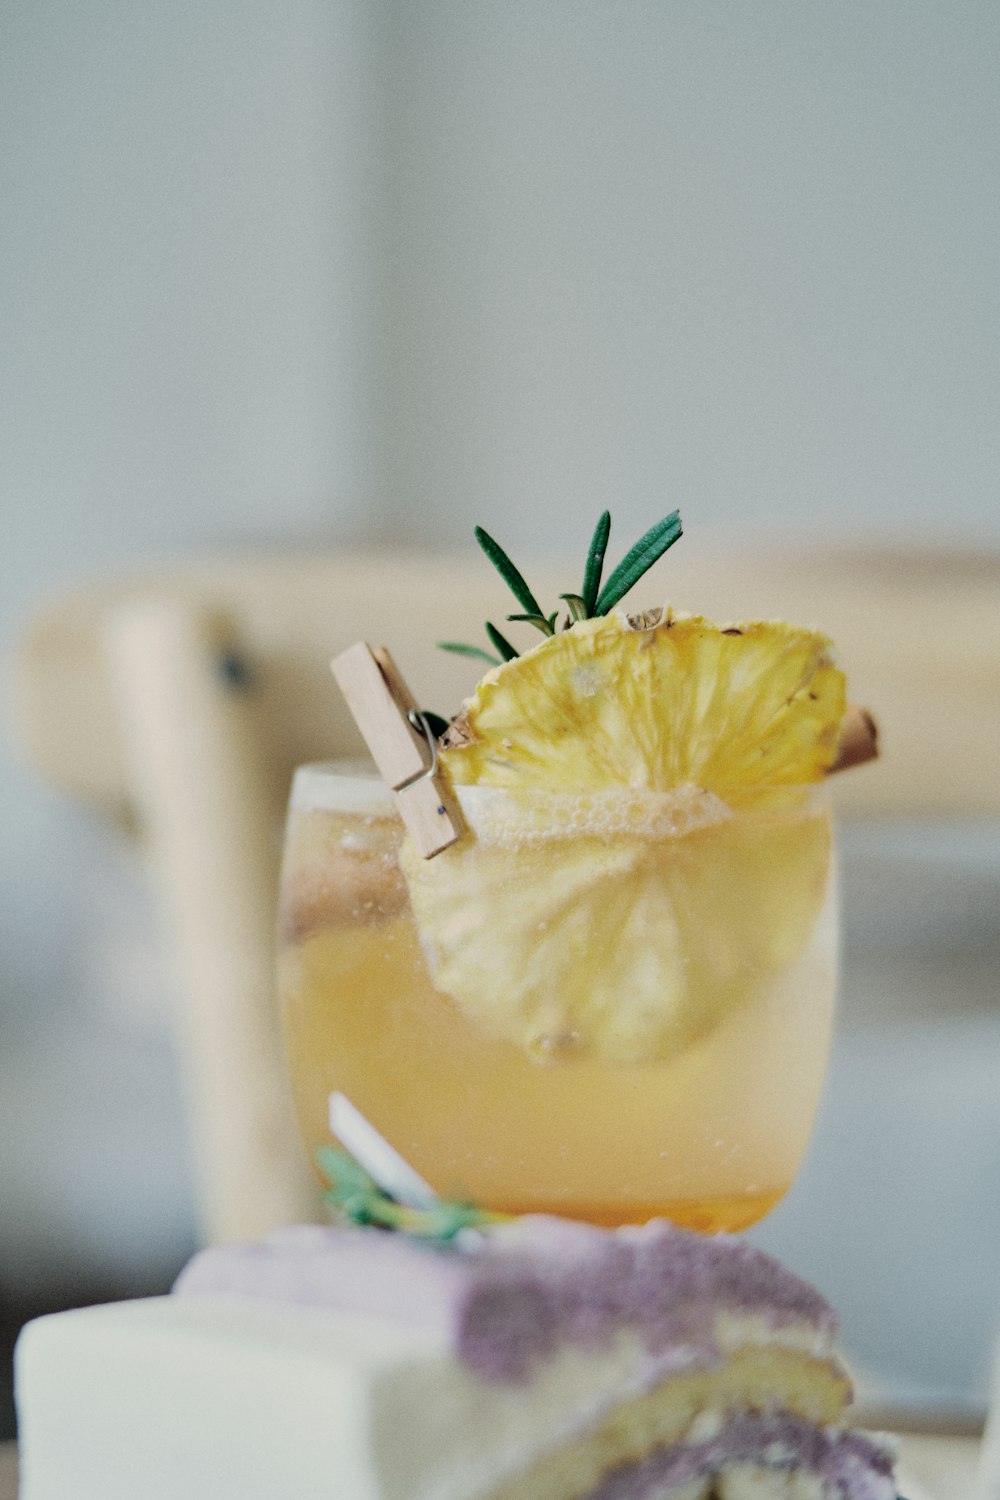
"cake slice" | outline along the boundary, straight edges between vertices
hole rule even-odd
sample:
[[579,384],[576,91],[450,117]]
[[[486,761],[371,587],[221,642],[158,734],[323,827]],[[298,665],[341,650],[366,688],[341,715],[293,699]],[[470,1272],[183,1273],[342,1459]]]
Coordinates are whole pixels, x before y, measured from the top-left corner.
[[882,1441],[844,1426],[851,1385],[833,1350],[835,1314],[816,1292],[769,1257],[734,1237],[701,1238],[662,1222],[611,1232],[549,1218],[529,1217],[443,1246],[373,1229],[297,1227],[253,1245],[210,1250],[192,1260],[171,1297],[55,1315],[28,1325],[17,1354],[25,1500],[280,1500],[772,1500],[896,1500],[890,1453]]

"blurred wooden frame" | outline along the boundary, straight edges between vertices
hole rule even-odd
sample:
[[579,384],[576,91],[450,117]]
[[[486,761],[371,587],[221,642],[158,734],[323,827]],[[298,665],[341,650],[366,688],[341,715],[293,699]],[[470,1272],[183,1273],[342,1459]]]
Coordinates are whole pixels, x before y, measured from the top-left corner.
[[[206,1240],[242,1239],[317,1211],[317,1193],[298,1144],[285,1087],[274,995],[274,909],[283,812],[292,770],[300,762],[362,753],[361,740],[329,674],[330,658],[362,636],[387,643],[426,709],[448,715],[471,688],[477,665],[433,649],[439,638],[479,640],[487,614],[501,622],[508,606],[502,583],[478,555],[399,560],[317,550],[309,554],[204,558],[73,590],[41,610],[26,632],[15,668],[15,716],[23,748],[43,774],[64,790],[139,826],[156,866],[179,976],[180,1018]],[[1000,815],[1000,556],[818,553],[717,556],[709,545],[687,537],[636,590],[636,608],[664,602],[727,620],[782,617],[817,626],[833,637],[855,702],[873,709],[881,730],[882,760],[834,779],[843,810],[872,816],[977,817]],[[576,565],[528,569],[534,591],[547,600],[577,584]]]

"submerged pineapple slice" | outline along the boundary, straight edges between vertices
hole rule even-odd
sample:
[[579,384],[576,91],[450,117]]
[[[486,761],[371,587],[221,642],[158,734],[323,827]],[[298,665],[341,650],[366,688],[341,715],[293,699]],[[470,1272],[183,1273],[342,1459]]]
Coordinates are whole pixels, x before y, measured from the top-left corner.
[[440,758],[455,785],[476,788],[463,798],[471,831],[456,845],[426,862],[404,841],[401,861],[434,983],[473,1020],[542,1061],[590,1054],[632,1064],[675,1056],[770,982],[806,945],[824,895],[829,857],[829,824],[807,791],[832,762],[844,703],[843,675],[830,664],[825,637],[778,623],[721,628],[705,620],[655,613],[631,621],[620,615],[583,621],[485,677]]

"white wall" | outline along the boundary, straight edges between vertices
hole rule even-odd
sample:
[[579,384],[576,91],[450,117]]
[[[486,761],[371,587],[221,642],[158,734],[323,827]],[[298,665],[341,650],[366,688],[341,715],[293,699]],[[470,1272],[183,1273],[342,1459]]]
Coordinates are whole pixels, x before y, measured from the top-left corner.
[[138,7],[123,0],[78,6],[55,0],[25,0],[4,7],[2,90],[7,121],[4,182],[4,493],[15,523],[15,542],[35,569],[102,567],[160,547],[356,520],[363,484],[359,466],[366,439],[364,235],[370,179],[367,17],[364,4],[253,0]]
[[[167,551],[300,534],[359,535],[367,528],[371,446],[368,332],[373,294],[367,264],[373,184],[370,60],[379,9],[360,0],[173,0],[152,7],[119,1],[10,0],[0,21],[0,95],[4,116],[0,298],[0,641],[8,657],[21,621],[65,581],[136,565]],[[191,1235],[186,1150],[162,993],[167,983],[135,852],[43,786],[5,748],[0,759],[0,1240],[0,1273],[23,1286],[61,1274],[82,1282],[108,1276],[140,1281],[180,1257]]]
[[[619,541],[678,503],[690,528],[713,534],[1000,543],[998,383],[1000,12],[991,0],[716,3],[702,0],[172,0],[146,7],[115,0],[8,0],[0,24],[0,96],[4,114],[0,299],[0,635],[8,652],[19,621],[59,583],[193,546],[310,535],[464,545],[475,519],[530,550],[581,549],[598,510],[615,508]],[[84,1265],[139,1279],[188,1242],[184,1145],[150,912],[131,856],[8,757],[0,768],[0,1139],[21,1143],[0,1165],[0,1279]]]
[[471,510],[542,546],[567,533],[579,542],[605,502],[615,506],[631,531],[679,503],[691,526],[744,534],[976,541],[1000,536],[1000,352],[996,270],[999,258],[1000,10],[989,0],[841,0],[826,4],[787,0],[741,5],[712,0],[423,0],[394,6],[390,66],[393,153],[388,267],[393,363],[387,384],[393,492],[420,538],[466,534]]

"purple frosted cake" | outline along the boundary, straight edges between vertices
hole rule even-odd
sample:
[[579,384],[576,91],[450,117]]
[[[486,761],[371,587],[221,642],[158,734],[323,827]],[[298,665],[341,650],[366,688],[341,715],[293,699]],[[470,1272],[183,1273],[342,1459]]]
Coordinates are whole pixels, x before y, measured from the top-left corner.
[[549,1218],[526,1218],[441,1245],[375,1229],[297,1227],[255,1244],[206,1251],[191,1261],[171,1297],[59,1315],[29,1326],[18,1355],[25,1500],[181,1500],[590,1500],[896,1500],[890,1453],[881,1441],[844,1425],[851,1383],[833,1351],[834,1312],[815,1291],[771,1258],[734,1237],[701,1238],[661,1222],[610,1232]]

